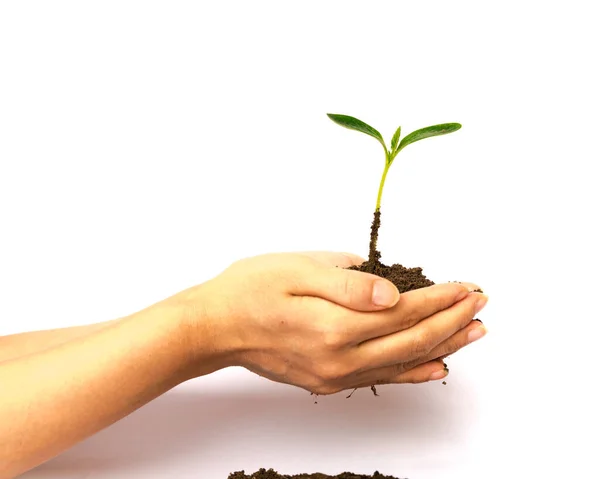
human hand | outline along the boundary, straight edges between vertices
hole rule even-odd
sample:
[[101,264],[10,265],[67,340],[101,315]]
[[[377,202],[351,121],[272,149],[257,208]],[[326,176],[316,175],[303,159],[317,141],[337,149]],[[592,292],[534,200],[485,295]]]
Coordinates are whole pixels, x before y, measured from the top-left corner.
[[204,336],[208,330],[214,339],[213,347],[224,355],[228,366],[241,366],[271,380],[298,386],[317,394],[331,394],[345,389],[390,383],[414,383],[443,378],[447,374],[441,359],[465,346],[478,333],[485,332],[481,323],[472,319],[485,304],[488,297],[472,291],[479,287],[469,283],[445,283],[400,294],[391,283],[375,275],[344,269],[365,260],[356,256],[338,253],[317,252],[269,254],[238,261],[212,280],[187,292],[186,300],[193,311],[189,316],[194,338],[194,328],[201,327]]

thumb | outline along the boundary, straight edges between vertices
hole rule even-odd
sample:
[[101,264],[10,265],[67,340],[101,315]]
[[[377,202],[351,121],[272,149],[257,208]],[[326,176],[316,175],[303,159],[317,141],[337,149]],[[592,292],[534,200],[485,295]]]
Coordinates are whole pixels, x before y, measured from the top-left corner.
[[376,311],[389,308],[397,304],[400,294],[395,285],[389,281],[373,274],[340,268],[316,268],[313,274],[304,275],[304,280],[297,283],[295,294],[319,297],[356,311]]

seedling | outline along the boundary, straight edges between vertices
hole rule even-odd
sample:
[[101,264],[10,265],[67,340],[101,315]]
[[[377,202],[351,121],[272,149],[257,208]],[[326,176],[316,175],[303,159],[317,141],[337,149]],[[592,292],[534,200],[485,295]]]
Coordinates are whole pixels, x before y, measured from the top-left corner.
[[[414,131],[401,139],[401,127],[397,128],[390,142],[389,149],[379,131],[359,119],[350,116],[337,114],[328,114],[329,119],[346,128],[364,133],[376,139],[383,147],[385,155],[385,161],[378,192],[371,232],[368,261],[358,266],[351,266],[350,269],[371,273],[385,278],[392,282],[398,289],[400,293],[433,285],[435,283],[422,275],[422,268],[407,268],[399,264],[387,266],[379,262],[381,255],[377,248],[378,233],[381,222],[381,203],[383,190],[389,169],[400,152],[408,145],[427,138],[448,134],[460,129],[461,125],[457,123],[447,123],[434,125]],[[371,386],[372,393],[377,396],[376,386]],[[355,390],[347,397],[351,397]]]
[[385,161],[378,192],[373,221],[369,251],[369,258],[370,272],[374,272],[375,266],[379,262],[380,254],[377,250],[377,244],[378,232],[380,224],[380,214],[382,194],[388,172],[398,154],[408,145],[427,138],[448,134],[456,131],[460,129],[461,125],[457,123],[449,123],[434,125],[414,131],[400,140],[401,134],[401,127],[398,127],[391,140],[389,150],[379,131],[362,121],[351,116],[336,114],[328,114],[329,118],[336,123],[346,128],[364,133],[376,139],[382,145],[385,155]]

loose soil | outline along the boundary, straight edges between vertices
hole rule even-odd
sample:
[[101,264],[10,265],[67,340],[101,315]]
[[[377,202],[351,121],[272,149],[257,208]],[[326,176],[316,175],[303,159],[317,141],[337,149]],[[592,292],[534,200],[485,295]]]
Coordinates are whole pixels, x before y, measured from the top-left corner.
[[381,212],[376,210],[371,227],[371,231],[368,260],[360,265],[347,268],[374,274],[384,278],[392,282],[398,289],[400,293],[430,286],[436,284],[424,276],[420,267],[411,268],[407,268],[399,264],[394,264],[390,266],[385,265],[380,262],[381,254],[377,249],[377,245],[378,233],[381,222]]
[[393,476],[384,475],[376,471],[373,475],[362,475],[345,472],[335,476],[332,476],[319,473],[310,474],[288,475],[279,474],[272,469],[261,469],[252,475],[246,475],[243,471],[231,473],[228,477],[228,479],[400,479]]

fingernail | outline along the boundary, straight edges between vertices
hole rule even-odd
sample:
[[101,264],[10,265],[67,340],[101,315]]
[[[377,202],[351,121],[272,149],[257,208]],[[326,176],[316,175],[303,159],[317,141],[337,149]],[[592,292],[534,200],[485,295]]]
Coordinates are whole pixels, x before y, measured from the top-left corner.
[[399,297],[399,293],[397,288],[392,284],[387,281],[378,280],[374,283],[372,294],[372,301],[374,305],[382,307],[390,307],[396,304]]
[[485,335],[487,331],[485,327],[482,325],[473,330],[469,332],[467,337],[468,343],[471,343],[481,338]]
[[442,379],[447,376],[448,372],[446,369],[442,369],[432,373],[429,379],[433,381],[433,380],[437,380]]
[[483,324],[481,319],[477,318],[472,319],[475,321],[477,321]]
[[475,314],[479,313],[485,306],[488,300],[488,296],[478,293],[476,294],[480,295],[475,304]]

